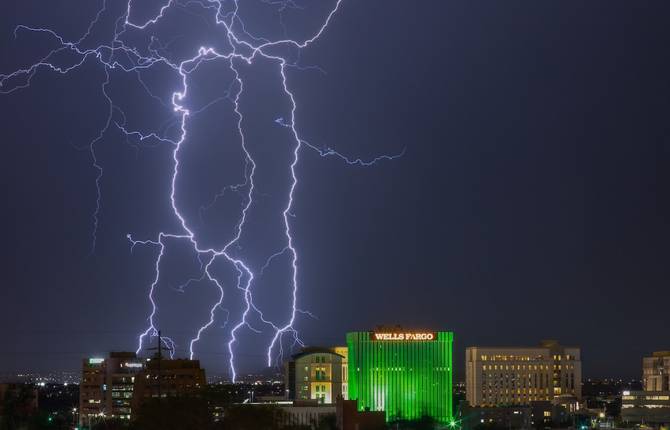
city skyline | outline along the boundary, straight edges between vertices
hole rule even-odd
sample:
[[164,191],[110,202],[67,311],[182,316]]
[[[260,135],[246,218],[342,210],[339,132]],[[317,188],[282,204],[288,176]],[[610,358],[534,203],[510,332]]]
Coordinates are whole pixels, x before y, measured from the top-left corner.
[[[181,83],[166,69],[141,75],[111,72],[93,60],[66,74],[39,69],[26,88],[5,76],[34,63],[60,44],[44,27],[74,42],[92,28],[80,49],[98,48],[115,31],[114,17],[124,16],[123,6],[88,1],[75,11],[62,4],[0,6],[0,104],[7,163],[2,180],[9,185],[1,221],[11,229],[4,243],[0,301],[0,372],[76,370],[82,357],[137,350],[138,336],[155,326],[175,341],[177,356],[198,358],[212,374],[230,374],[232,349],[241,374],[281,365],[279,344],[290,355],[293,324],[306,346],[344,345],[345,334],[386,324],[454,332],[454,375],[463,381],[465,348],[535,345],[545,338],[581,348],[583,377],[640,378],[642,358],[670,347],[662,334],[670,326],[667,249],[670,232],[670,151],[668,131],[670,60],[663,54],[670,35],[665,21],[670,5],[658,1],[634,7],[622,0],[583,4],[539,3],[476,5],[466,1],[428,2],[412,7],[400,2],[316,2],[282,10],[271,1],[242,7],[246,32],[273,40],[317,38],[308,47],[267,52],[264,61],[220,68],[196,47],[222,37],[209,9],[193,3],[167,11],[152,34],[137,24],[161,13],[161,8],[134,9],[125,43],[154,48],[164,57],[184,60],[200,54],[207,62],[182,105],[194,112],[184,143],[183,174],[175,183],[172,143],[141,138],[157,132],[167,140],[179,138],[180,116],[171,110]],[[148,295],[154,279],[158,247],[141,245],[181,228],[173,208],[182,209],[199,246],[218,250],[193,254],[193,245],[168,238],[157,293],[156,324]],[[238,133],[237,100],[244,115],[244,137],[259,169],[248,224],[239,231],[240,190],[248,170]],[[233,282],[242,262],[252,268],[256,296],[253,307]],[[226,293],[221,306],[213,308],[221,292],[202,273],[214,254],[239,262],[214,268]],[[287,129],[296,130],[305,142],[293,166]],[[284,80],[294,98],[286,96],[274,56],[291,59]],[[245,302],[253,314],[234,340],[230,332],[242,319]],[[114,125],[98,140],[93,161],[89,145],[110,117]],[[119,108],[108,116],[104,82]],[[276,342],[275,320],[288,336]],[[286,225],[296,251],[286,251]],[[291,294],[296,281],[300,287],[293,303]]]

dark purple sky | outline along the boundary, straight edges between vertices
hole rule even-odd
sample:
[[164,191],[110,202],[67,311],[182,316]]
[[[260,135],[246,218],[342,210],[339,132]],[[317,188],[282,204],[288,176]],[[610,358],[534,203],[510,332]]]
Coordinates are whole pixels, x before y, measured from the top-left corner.
[[[291,223],[300,260],[300,307],[318,316],[316,321],[301,314],[296,325],[308,344],[342,344],[345,332],[388,323],[455,331],[458,372],[466,345],[531,345],[546,337],[582,347],[585,376],[640,376],[642,355],[668,347],[670,252],[670,79],[670,3],[663,1],[634,2],[619,0],[582,2],[345,0],[321,39],[302,53],[301,65],[321,67],[324,71],[289,69],[288,79],[298,101],[297,126],[305,140],[365,159],[406,150],[404,157],[364,169],[302,150]],[[136,349],[136,335],[146,328],[155,248],[136,248],[132,255],[125,234],[147,239],[177,227],[168,202],[172,149],[168,144],[138,149],[114,127],[97,143],[99,162],[103,166],[102,201],[96,251],[90,255],[96,172],[86,146],[105,124],[106,104],[99,87],[105,78],[102,67],[91,60],[66,77],[42,69],[28,88],[0,97],[4,158],[1,182],[6,185],[0,299],[0,370],[77,369],[80,357],[116,349]],[[248,86],[241,102],[250,147],[262,168],[256,205],[241,250],[257,267],[282,244],[279,213],[285,202],[289,140],[274,119],[289,115],[273,65],[260,62],[241,69]],[[210,210],[200,211],[224,185],[238,182],[243,172],[231,105],[222,101],[193,119],[177,193],[203,242],[219,246],[234,224],[239,201],[227,200]],[[0,7],[0,74],[31,64],[57,45],[46,34],[12,33],[17,24],[50,27],[71,41],[79,38],[98,9],[98,2],[41,2],[4,2]],[[183,355],[195,330],[206,321],[217,290],[203,281],[179,293],[177,286],[197,274],[196,262],[185,246],[171,246],[160,285],[161,328],[178,341],[178,355]],[[132,74],[114,73],[109,88],[132,129],[157,130],[176,116],[146,93]],[[169,16],[157,32],[176,58],[222,36],[205,19],[183,12]],[[257,285],[258,305],[276,320],[285,320],[289,278],[286,259],[271,266]],[[195,109],[221,96],[233,79],[228,69],[213,62],[199,72],[188,102]],[[206,332],[196,351],[210,373],[225,372],[227,362],[225,312],[219,311],[213,328]],[[284,17],[290,35],[304,39],[321,22],[332,2],[304,1],[305,10],[288,10]],[[238,348],[240,370],[260,369],[269,331],[255,320],[261,335],[245,330]],[[243,12],[249,31],[275,38],[282,34],[275,9],[256,1]],[[153,92],[166,103],[179,83],[170,74],[159,71],[142,77]],[[109,40],[112,20],[123,10],[123,2],[114,0],[90,41]],[[240,298],[232,291],[225,302],[232,321],[239,315]]]

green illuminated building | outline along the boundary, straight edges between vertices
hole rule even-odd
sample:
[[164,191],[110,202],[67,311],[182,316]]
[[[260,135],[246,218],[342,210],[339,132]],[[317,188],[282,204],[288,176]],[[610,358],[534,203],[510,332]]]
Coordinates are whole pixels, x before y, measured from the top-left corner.
[[452,416],[452,354],[453,332],[413,332],[395,328],[391,330],[380,329],[374,332],[355,332],[347,334],[348,359],[349,399],[358,400],[358,410],[386,411],[386,421],[392,421],[397,419],[412,420],[428,416],[442,423],[449,423]]

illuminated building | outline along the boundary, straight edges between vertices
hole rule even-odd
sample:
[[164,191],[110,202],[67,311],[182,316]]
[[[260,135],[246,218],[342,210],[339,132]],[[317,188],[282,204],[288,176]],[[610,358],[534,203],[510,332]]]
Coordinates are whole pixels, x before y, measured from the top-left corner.
[[106,402],[105,398],[106,392],[106,362],[104,358],[89,358],[83,360],[82,371],[82,377],[80,385],[80,424],[82,424],[91,417],[97,416],[104,413],[106,406]]
[[535,401],[560,401],[565,403],[572,399],[574,404],[581,399],[581,368],[580,349],[560,346],[556,341],[543,341],[539,347],[517,347],[511,348],[489,347],[470,347],[466,349],[466,397],[471,406],[527,405]]
[[652,353],[652,357],[647,357],[643,358],[643,389],[646,391],[670,391],[670,351],[661,351]]
[[348,348],[345,346],[338,346],[333,348],[334,352],[340,355],[344,358],[342,362],[342,398],[347,401],[348,397]]
[[624,391],[622,395],[622,405],[621,416],[623,421],[627,422],[651,424],[657,425],[670,424],[670,351],[653,352],[652,357],[643,358],[643,391]]
[[320,403],[327,404],[333,404],[339,395],[346,398],[347,390],[347,351],[345,347],[338,347],[334,348],[305,348],[299,353],[294,355],[285,365],[285,380],[289,400],[316,400]]
[[412,420],[427,416],[443,423],[449,422],[452,416],[452,354],[453,332],[421,332],[404,330],[398,326],[391,329],[379,328],[374,332],[355,332],[347,334],[349,381],[349,398],[358,402],[357,406],[359,411],[385,411],[387,421],[402,419]]
[[88,358],[83,360],[82,371],[82,378],[80,386],[80,421],[82,425],[92,419],[100,417],[110,417],[130,420],[135,376],[144,368],[143,361],[132,352],[111,352],[108,358]]
[[624,391],[622,397],[621,419],[625,422],[632,423],[659,424],[670,424],[670,391]]
[[139,359],[134,352],[111,352],[108,358],[88,358],[83,360],[80,390],[80,425],[89,425],[100,419],[108,418],[131,419],[141,404],[142,399],[152,397],[169,397],[193,394],[205,385],[205,374],[198,361],[192,360],[160,360],[160,371],[158,371],[159,359]]

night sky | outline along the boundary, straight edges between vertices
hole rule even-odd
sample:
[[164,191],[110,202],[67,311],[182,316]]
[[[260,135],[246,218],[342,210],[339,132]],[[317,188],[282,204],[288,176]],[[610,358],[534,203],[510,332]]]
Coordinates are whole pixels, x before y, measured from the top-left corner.
[[[471,345],[533,345],[546,337],[582,347],[584,376],[640,377],[643,355],[669,348],[670,208],[670,4],[666,1],[447,1],[345,0],[322,37],[300,54],[300,69],[288,69],[288,83],[297,97],[297,127],[305,141],[357,158],[405,152],[402,157],[367,167],[353,166],[307,149],[301,151],[291,224],[299,257],[299,306],[319,319],[300,314],[296,325],[307,345],[343,344],[345,332],[387,324],[455,331],[457,373],[462,375],[463,349]],[[77,369],[82,357],[114,350],[134,350],[150,310],[147,293],[154,274],[155,247],[136,247],[131,254],[127,234],[146,240],[179,227],[168,204],[173,147],[155,142],[142,146],[112,126],[96,144],[98,160],[104,171],[96,247],[92,253],[96,172],[87,146],[105,125],[108,107],[101,91],[105,69],[91,60],[65,77],[42,68],[29,87],[0,97],[4,198],[0,314],[0,371]],[[258,269],[269,255],[281,249],[280,211],[286,201],[290,140],[276,118],[288,118],[290,108],[280,89],[276,65],[262,61],[241,68],[247,83],[241,102],[248,144],[262,167],[257,198],[240,250]],[[233,192],[207,208],[221,188],[242,181],[244,173],[232,104],[224,99],[193,118],[185,146],[183,172],[176,187],[180,202],[202,241],[213,247],[229,238],[242,200]],[[96,1],[12,1],[0,4],[0,74],[34,63],[58,44],[45,33],[13,32],[18,24],[51,28],[68,40],[78,40],[101,5]],[[217,290],[208,282],[194,282],[181,292],[178,286],[198,274],[198,263],[188,248],[175,243],[167,254],[158,295],[162,331],[176,340],[182,357],[198,327],[206,321]],[[150,98],[133,73],[112,72],[109,91],[124,112],[127,128],[175,136],[175,114],[165,106],[180,82],[159,69],[141,77],[156,98]],[[207,12],[196,8],[170,14],[155,31],[174,58],[192,56],[199,45],[215,43],[221,36]],[[280,256],[257,283],[257,305],[278,321],[287,319],[288,258]],[[226,312],[221,310],[195,350],[210,374],[227,372],[229,325],[225,325]],[[225,66],[212,61],[197,72],[187,104],[195,110],[223,96],[233,77]],[[284,11],[283,19],[289,36],[304,39],[317,30],[333,2],[304,0],[304,9]],[[283,37],[276,6],[249,0],[241,10],[249,31],[270,38]],[[262,369],[269,330],[255,319],[259,335],[245,328],[237,347],[240,370]],[[124,12],[124,1],[110,0],[109,9],[89,38],[91,44],[110,39],[114,19]],[[239,314],[240,296],[231,290],[223,303],[232,321]],[[138,14],[154,12],[159,2],[149,1]]]

